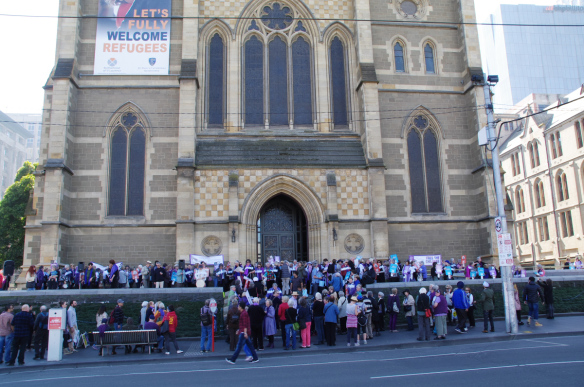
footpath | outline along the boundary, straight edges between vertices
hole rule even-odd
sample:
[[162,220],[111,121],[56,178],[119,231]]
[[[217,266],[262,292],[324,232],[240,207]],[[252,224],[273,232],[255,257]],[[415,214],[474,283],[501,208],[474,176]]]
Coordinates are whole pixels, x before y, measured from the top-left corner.
[[[336,346],[316,345],[316,336],[312,336],[311,348],[301,349],[298,341],[296,350],[283,351],[281,334],[275,336],[275,349],[267,349],[263,351],[258,351],[259,358],[276,357],[293,357],[317,353],[327,354],[389,349],[430,348],[466,344],[478,344],[492,342],[563,336],[584,335],[584,315],[575,316],[573,315],[549,320],[544,318],[540,319],[541,327],[523,325],[519,327],[519,332],[516,336],[505,333],[505,324],[503,320],[495,320],[495,332],[483,333],[483,320],[477,321],[476,327],[468,330],[468,333],[461,334],[454,331],[454,327],[448,327],[447,340],[433,340],[434,335],[429,341],[417,342],[418,332],[417,328],[413,331],[407,331],[402,328],[399,332],[393,333],[386,331],[381,332],[381,336],[375,337],[365,345],[347,347],[347,335],[337,335]],[[39,361],[33,360],[34,351],[26,351],[25,364],[21,366],[8,367],[4,364],[0,365],[0,373],[19,372],[19,370],[64,367],[104,366],[136,363],[187,362],[214,360],[221,361],[232,353],[224,338],[217,338],[215,342],[215,352],[200,353],[200,340],[188,339],[178,341],[180,348],[184,353],[178,355],[171,344],[171,354],[157,353],[137,353],[125,354],[124,347],[119,347],[116,355],[98,356],[98,351],[91,348],[81,349],[77,352],[70,355],[63,355],[63,360],[59,362],[48,362],[44,360]],[[240,355],[240,362],[245,356],[243,350]],[[267,347],[267,338],[264,343]]]

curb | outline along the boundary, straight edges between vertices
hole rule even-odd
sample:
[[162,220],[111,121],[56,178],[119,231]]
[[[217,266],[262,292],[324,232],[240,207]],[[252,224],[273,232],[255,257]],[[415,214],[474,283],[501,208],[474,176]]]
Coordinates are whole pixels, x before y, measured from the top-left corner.
[[[465,339],[438,341],[431,340],[426,342],[412,342],[396,344],[363,345],[358,348],[354,347],[347,348],[346,346],[330,347],[326,347],[326,350],[306,351],[299,350],[295,351],[281,352],[270,352],[262,351],[259,358],[300,357],[306,354],[327,353],[325,354],[340,353],[365,352],[378,350],[432,348],[460,345],[501,342],[507,341],[524,340],[539,338],[547,338],[571,336],[584,336],[584,331],[572,331],[568,332],[546,333],[535,333],[511,335],[492,337],[476,337]],[[61,363],[55,362],[47,363],[45,360],[42,364],[28,365],[22,368],[20,367],[8,368],[0,366],[0,374],[5,374],[16,373],[20,370],[39,370],[61,368],[80,368],[100,366],[109,366],[125,364],[136,364],[153,362],[160,363],[186,363],[198,361],[224,360],[229,354],[213,355],[197,357],[156,357],[149,359],[137,359],[119,360],[119,356],[116,360],[96,362]]]

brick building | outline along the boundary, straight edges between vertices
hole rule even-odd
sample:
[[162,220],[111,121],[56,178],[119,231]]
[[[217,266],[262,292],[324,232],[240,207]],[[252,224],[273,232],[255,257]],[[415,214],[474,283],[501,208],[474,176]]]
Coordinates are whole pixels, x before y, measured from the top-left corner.
[[458,23],[475,21],[474,0],[332,0],[172,1],[169,70],[167,75],[101,75],[94,73],[98,0],[62,0],[59,14],[78,18],[60,18],[55,66],[47,84],[39,169],[34,196],[36,215],[27,217],[25,266],[35,263],[121,260],[132,265],[155,259],[170,263],[193,254],[224,255],[226,260],[263,259],[271,255],[287,259],[347,258],[351,256],[378,257],[438,254],[448,257],[493,255],[492,218],[495,213],[491,184],[492,174],[477,143],[477,130],[485,124],[482,91],[471,84],[471,72],[482,73],[476,26]]

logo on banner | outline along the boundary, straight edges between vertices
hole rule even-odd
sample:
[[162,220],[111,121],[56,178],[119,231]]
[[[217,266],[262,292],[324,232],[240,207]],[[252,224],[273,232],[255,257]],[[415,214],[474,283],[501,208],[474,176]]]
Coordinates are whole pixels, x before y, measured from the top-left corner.
[[149,58],[149,63],[152,67],[153,66],[156,64],[156,58]]
[[107,62],[109,66],[113,67],[114,66],[118,63],[117,62],[116,58],[109,58]]

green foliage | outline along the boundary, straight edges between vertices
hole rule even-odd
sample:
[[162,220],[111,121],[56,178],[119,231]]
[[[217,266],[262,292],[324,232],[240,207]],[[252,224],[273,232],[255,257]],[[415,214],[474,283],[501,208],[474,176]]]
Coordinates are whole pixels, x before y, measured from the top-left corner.
[[25,233],[24,226],[26,221],[25,212],[29,197],[30,191],[34,188],[35,178],[33,173],[37,165],[26,161],[22,167],[18,170],[15,181],[6,191],[4,197],[0,202],[0,263],[6,260],[14,260],[17,268],[22,264],[22,259],[24,248],[24,243]]

